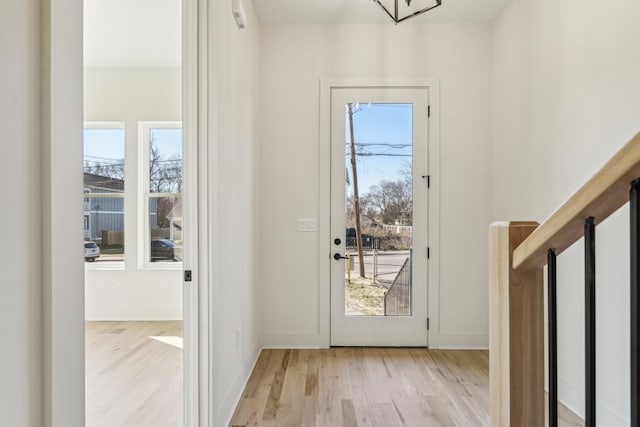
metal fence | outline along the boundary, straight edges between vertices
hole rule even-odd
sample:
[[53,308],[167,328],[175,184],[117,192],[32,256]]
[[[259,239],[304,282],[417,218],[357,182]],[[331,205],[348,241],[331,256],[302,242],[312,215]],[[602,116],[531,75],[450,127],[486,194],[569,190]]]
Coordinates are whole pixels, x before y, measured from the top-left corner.
[[411,290],[412,286],[411,273],[411,268],[412,252],[410,251],[409,255],[405,260],[402,266],[393,281],[389,289],[386,293],[384,299],[384,316],[411,316]]
[[[362,250],[369,250],[380,249],[380,237],[376,237],[368,235],[362,235]],[[357,241],[355,236],[347,236],[345,240],[346,245],[346,249],[350,251],[357,251]]]

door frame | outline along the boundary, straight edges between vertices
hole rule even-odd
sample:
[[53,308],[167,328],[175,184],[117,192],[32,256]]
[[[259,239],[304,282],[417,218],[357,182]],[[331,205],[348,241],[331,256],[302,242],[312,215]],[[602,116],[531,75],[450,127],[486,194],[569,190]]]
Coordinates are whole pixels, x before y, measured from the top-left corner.
[[430,113],[428,131],[428,171],[431,183],[428,196],[428,212],[427,239],[430,250],[430,257],[427,268],[427,311],[430,325],[427,331],[427,343],[430,348],[438,348],[439,314],[439,251],[440,229],[439,225],[440,199],[440,123],[440,100],[439,79],[432,77],[424,78],[342,78],[338,79],[328,78],[320,78],[319,163],[319,201],[318,242],[318,261],[319,269],[318,280],[320,328],[319,332],[321,345],[326,348],[330,347],[331,298],[330,289],[331,273],[331,191],[331,90],[341,88],[405,88],[428,89],[429,95]]
[[185,427],[202,425],[200,421],[208,422],[208,412],[200,404],[203,398],[208,398],[208,338],[201,336],[200,319],[204,316],[208,317],[208,305],[201,305],[201,289],[206,287],[206,269],[200,268],[207,263],[199,262],[207,255],[206,248],[200,248],[199,231],[206,225],[201,222],[200,210],[206,207],[207,203],[200,203],[200,191],[207,189],[206,180],[201,179],[207,167],[199,161],[199,157],[206,158],[206,141],[203,143],[201,128],[207,125],[200,120],[202,106],[198,95],[200,86],[204,83],[200,75],[200,64],[198,60],[202,42],[198,10],[202,7],[198,0],[182,0],[182,41],[182,76],[181,80],[182,100],[183,180],[183,216],[184,220],[183,241],[183,270],[192,272],[191,282],[183,281],[183,382],[183,423]]

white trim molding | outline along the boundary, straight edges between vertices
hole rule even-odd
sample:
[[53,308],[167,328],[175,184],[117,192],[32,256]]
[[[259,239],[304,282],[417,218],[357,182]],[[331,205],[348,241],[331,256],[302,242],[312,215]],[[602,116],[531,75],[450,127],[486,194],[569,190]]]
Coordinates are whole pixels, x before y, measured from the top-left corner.
[[44,0],[42,4],[42,93],[42,232],[43,302],[43,425],[49,427],[81,426],[85,424],[84,263],[82,254],[83,228],[82,130],[83,126],[83,4],[81,0]]

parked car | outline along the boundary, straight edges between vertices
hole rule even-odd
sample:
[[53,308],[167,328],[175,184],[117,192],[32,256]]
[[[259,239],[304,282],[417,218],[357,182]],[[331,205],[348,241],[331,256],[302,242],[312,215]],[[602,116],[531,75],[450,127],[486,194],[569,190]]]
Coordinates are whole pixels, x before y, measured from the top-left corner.
[[84,257],[85,261],[92,262],[97,258],[100,256],[100,249],[98,245],[94,242],[90,241],[85,241],[84,244]]
[[160,260],[179,261],[181,260],[181,247],[178,247],[172,240],[166,239],[152,239],[151,242],[151,252],[150,257],[152,262]]

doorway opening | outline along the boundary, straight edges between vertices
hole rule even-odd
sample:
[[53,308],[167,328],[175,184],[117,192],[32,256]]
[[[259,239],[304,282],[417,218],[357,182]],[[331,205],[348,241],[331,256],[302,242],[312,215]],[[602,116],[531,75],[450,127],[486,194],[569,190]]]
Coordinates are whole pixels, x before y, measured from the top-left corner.
[[188,160],[183,155],[191,141],[183,140],[182,45],[182,0],[111,2],[84,0],[84,190],[86,365],[86,425],[183,425],[184,365],[184,312],[183,264],[188,243],[184,228],[194,226],[185,222],[184,182],[191,182],[185,175],[197,173],[182,167]]

